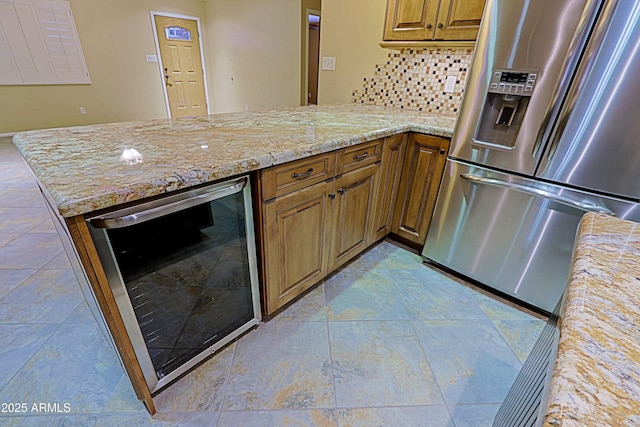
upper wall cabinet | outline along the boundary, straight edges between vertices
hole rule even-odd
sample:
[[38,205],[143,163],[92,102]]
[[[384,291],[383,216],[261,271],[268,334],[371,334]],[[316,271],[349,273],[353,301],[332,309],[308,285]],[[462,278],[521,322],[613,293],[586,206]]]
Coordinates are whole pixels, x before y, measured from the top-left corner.
[[476,39],[484,7],[485,0],[388,0],[383,40],[389,42],[434,42],[438,43],[445,42],[472,42]]

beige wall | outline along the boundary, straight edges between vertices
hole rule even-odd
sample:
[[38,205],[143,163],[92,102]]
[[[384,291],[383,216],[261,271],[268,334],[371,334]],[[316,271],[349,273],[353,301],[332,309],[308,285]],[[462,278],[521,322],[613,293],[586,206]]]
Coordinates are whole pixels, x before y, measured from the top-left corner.
[[351,102],[353,90],[362,87],[364,77],[370,76],[373,72],[376,64],[386,63],[389,51],[378,46],[382,38],[386,0],[322,0],[321,40],[320,57],[327,56],[336,57],[336,71],[320,70],[319,83],[319,104]]
[[300,105],[300,82],[301,0],[212,0],[206,3],[207,22],[208,26],[207,37],[209,43],[208,62],[210,97],[213,96],[213,104],[216,112],[243,111],[248,106],[248,110],[260,110]]
[[[204,26],[205,4],[202,0],[70,0],[72,10],[92,82],[88,85],[8,86],[0,86],[0,134],[24,130],[95,123],[148,119],[167,116],[163,95],[161,76],[157,63],[146,63],[145,54],[156,54],[151,22],[150,10],[201,17]],[[83,105],[88,113],[82,116],[79,109]]]
[[[242,111],[247,105],[254,110],[300,105],[301,23],[301,0],[70,0],[77,28],[92,82],[88,85],[0,86],[0,134],[33,129],[167,117],[162,87],[163,82],[157,63],[146,63],[145,54],[156,54],[150,14],[150,10],[199,17],[201,22],[211,112]],[[85,107],[87,115],[80,115],[80,106]]]

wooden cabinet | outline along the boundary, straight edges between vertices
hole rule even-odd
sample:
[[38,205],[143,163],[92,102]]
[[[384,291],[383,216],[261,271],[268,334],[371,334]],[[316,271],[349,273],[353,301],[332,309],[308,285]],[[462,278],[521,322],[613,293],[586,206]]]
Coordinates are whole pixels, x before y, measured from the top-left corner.
[[401,134],[385,138],[382,157],[379,182],[380,182],[374,220],[374,231],[375,235],[373,240],[376,241],[387,235],[391,230],[397,196],[407,143],[407,134]]
[[361,252],[375,241],[375,208],[378,198],[378,181],[382,152],[382,140],[376,140],[326,154],[315,156],[266,169],[259,174],[259,192],[262,198],[259,204],[263,307],[265,315],[270,315],[317,283],[329,273]]
[[283,196],[263,205],[263,266],[266,291],[263,300],[267,314],[273,312],[322,279],[328,272],[328,249],[332,203],[329,197],[333,190],[333,182],[322,182]]
[[390,41],[471,41],[476,39],[484,7],[485,0],[388,0],[383,40]]
[[434,39],[437,40],[476,40],[485,4],[485,0],[441,0],[440,5]]
[[331,256],[330,271],[332,271],[367,248],[374,240],[374,223],[375,205],[377,197],[379,163],[373,163],[346,173],[336,179],[335,184],[335,200],[333,211]]
[[400,181],[392,228],[392,232],[405,242],[417,248],[421,248],[424,244],[431,219],[442,175],[444,170],[449,144],[449,139],[419,134],[410,134]]
[[258,205],[262,295],[263,308],[265,315],[271,315],[368,247],[391,232],[404,242],[420,248],[424,243],[445,164],[449,143],[448,139],[418,134],[401,134],[265,169],[259,173],[257,193],[261,196]]

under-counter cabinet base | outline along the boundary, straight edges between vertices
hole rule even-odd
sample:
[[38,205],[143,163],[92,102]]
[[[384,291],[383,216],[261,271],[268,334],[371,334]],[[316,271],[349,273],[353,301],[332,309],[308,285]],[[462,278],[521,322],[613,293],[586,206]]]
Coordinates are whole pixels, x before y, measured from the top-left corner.
[[450,143],[449,139],[419,134],[411,134],[409,140],[404,161],[402,176],[400,181],[391,232],[402,242],[420,250],[425,242],[445,166]]
[[378,181],[380,166],[379,162],[345,173],[335,179],[335,195],[333,210],[330,267],[331,272],[363,251],[374,242],[374,227],[375,205],[377,197]]
[[[401,134],[266,169],[259,173],[257,193],[262,196],[258,209],[261,226],[260,241],[262,266],[262,296],[264,315],[271,316],[341,266],[390,233],[419,248],[424,242],[440,182],[449,143],[448,139],[416,134]],[[335,164],[335,172],[329,172],[327,168]]]
[[383,150],[380,171],[379,186],[375,223],[375,241],[382,239],[391,232],[395,206],[398,195],[399,184],[402,173],[407,143],[408,135],[405,133],[385,138],[385,142]]
[[258,193],[262,195],[259,211],[262,235],[260,239],[263,287],[263,310],[266,315],[272,315],[321,280],[328,274],[360,253],[375,241],[376,234],[375,219],[380,216],[375,209],[378,200],[379,174],[384,140],[376,140],[333,152],[315,156],[266,169],[260,172]]
[[333,189],[333,182],[322,182],[276,199],[262,206],[263,240],[262,245],[264,281],[267,285],[263,290],[262,301],[268,315],[278,308],[283,306],[326,276],[328,269],[328,243],[330,228],[332,202],[329,197]]

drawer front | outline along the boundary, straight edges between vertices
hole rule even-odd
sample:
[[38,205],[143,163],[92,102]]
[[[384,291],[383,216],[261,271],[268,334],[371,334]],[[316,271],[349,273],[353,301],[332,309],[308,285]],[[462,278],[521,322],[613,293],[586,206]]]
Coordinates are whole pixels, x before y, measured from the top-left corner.
[[338,175],[381,160],[382,154],[382,145],[383,139],[360,144],[340,150],[338,153],[336,174]]
[[266,169],[262,173],[262,196],[263,200],[268,200],[323,181],[332,178],[335,173],[336,153],[327,153],[295,161]]

